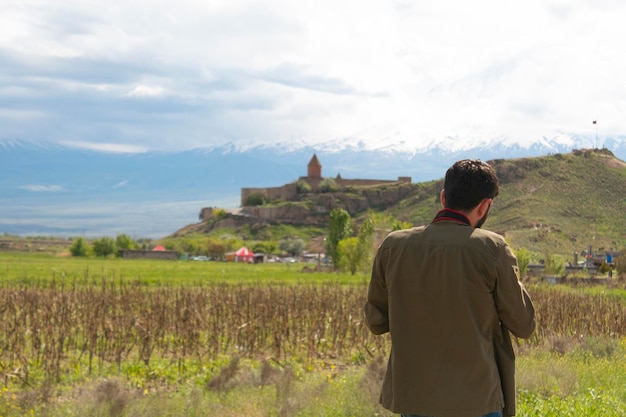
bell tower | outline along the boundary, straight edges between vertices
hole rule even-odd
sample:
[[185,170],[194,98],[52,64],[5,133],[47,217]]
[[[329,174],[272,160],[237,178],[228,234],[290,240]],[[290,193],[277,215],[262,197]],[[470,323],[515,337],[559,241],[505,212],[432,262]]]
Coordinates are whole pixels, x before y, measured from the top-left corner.
[[315,153],[308,164],[307,177],[310,178],[320,179],[322,178],[321,173],[321,169],[322,167]]

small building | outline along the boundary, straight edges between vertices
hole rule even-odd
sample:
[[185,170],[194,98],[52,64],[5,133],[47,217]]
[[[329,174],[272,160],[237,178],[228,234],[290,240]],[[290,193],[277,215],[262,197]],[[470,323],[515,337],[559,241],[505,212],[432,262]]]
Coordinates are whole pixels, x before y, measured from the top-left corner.
[[263,253],[255,253],[253,256],[253,263],[265,263],[266,261],[267,255]]
[[230,252],[225,254],[226,261],[235,262],[239,262],[252,263],[254,260],[254,253],[244,246],[234,252]]

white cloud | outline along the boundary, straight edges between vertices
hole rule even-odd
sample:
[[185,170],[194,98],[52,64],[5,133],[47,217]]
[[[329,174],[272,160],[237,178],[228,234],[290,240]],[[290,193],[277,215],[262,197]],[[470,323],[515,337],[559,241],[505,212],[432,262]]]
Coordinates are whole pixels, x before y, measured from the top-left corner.
[[163,88],[158,86],[152,86],[140,85],[135,87],[125,95],[132,97],[161,97],[165,95],[165,92]]
[[10,110],[20,115],[38,115],[34,122],[24,117],[2,121],[7,136],[72,142],[84,147],[113,152],[139,152],[145,149],[188,148],[222,143],[298,139],[307,142],[338,140],[375,142],[393,137],[419,147],[451,136],[466,140],[496,137],[525,142],[562,132],[591,136],[590,120],[599,119],[602,134],[625,135],[626,87],[625,4],[612,0],[531,0],[524,2],[442,0],[437,2],[331,0],[273,1],[236,0],[203,2],[181,0],[174,5],[163,0],[109,1],[105,3],[95,0],[43,2],[26,0],[0,4],[0,64],[6,74],[0,74],[0,117]]
[[20,187],[20,188],[27,191],[36,192],[57,192],[64,191],[64,187],[57,185],[27,185]]
[[61,141],[61,143],[67,146],[76,148],[85,149],[102,152],[117,153],[142,153],[146,151],[145,147],[124,144],[106,143],[79,142],[77,141]]

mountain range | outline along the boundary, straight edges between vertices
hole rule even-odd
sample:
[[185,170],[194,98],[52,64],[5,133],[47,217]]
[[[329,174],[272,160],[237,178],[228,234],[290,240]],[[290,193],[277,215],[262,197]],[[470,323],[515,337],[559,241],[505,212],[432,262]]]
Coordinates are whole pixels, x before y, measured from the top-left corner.
[[[410,176],[414,183],[439,179],[454,161],[462,158],[505,159],[566,153],[576,149],[597,147],[593,139],[571,136],[561,136],[524,145],[509,143],[504,139],[487,142],[469,142],[456,138],[449,138],[417,148],[402,142],[381,142],[377,145],[354,142],[330,142],[313,145],[301,143],[277,143],[249,146],[233,143],[198,149],[165,152],[117,153],[89,150],[42,141],[0,140],[0,233],[20,235],[84,236],[89,237],[113,236],[124,232],[134,237],[163,237],[188,224],[197,222],[201,207],[239,207],[241,187],[273,187],[292,182],[306,175],[308,161],[315,153],[322,165],[322,176],[329,177],[376,179],[396,179],[400,176]],[[621,160],[626,160],[626,137],[604,138],[601,146],[610,150]]]

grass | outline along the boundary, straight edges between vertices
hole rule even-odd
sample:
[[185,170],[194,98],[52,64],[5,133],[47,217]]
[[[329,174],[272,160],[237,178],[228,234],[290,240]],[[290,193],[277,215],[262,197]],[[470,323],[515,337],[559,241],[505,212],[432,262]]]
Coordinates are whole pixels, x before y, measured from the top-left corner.
[[368,278],[362,275],[352,275],[344,273],[334,273],[310,271],[317,265],[300,263],[269,263],[252,265],[240,263],[155,260],[60,257],[41,254],[0,253],[0,286],[25,285],[50,282],[74,282],[78,284],[88,284],[105,279],[109,281],[133,283],[149,286],[158,286],[162,285],[179,286],[218,284],[254,284],[258,283],[286,285],[309,284],[353,284],[365,282]]
[[16,392],[5,390],[0,392],[0,415],[7,417],[28,415],[67,416],[196,416],[217,415],[226,417],[243,415],[256,416],[329,416],[376,415],[392,416],[378,405],[374,398],[376,387],[370,385],[367,368],[363,367],[339,370],[320,364],[320,366],[274,368],[243,366],[232,373],[231,378],[221,386],[207,384],[199,385],[182,384],[175,387],[163,387],[156,389],[140,389],[129,386],[122,378],[114,377],[90,381],[62,392],[52,393],[58,396],[44,407],[38,398],[43,394],[29,395],[24,391]]
[[553,351],[537,350],[521,356],[517,362],[518,406],[518,416],[577,416],[620,417],[626,415],[626,387],[624,383],[626,376],[626,337],[620,340],[597,339],[590,343],[581,342],[570,352],[563,354]]
[[[501,193],[495,200],[485,227],[503,234],[514,248],[525,248],[534,253],[545,253],[553,250],[571,260],[573,252],[579,252],[591,245],[594,250],[620,250],[626,247],[626,217],[622,215],[626,209],[626,201],[622,196],[626,194],[626,165],[601,150],[595,151],[553,155],[542,157],[491,161],[501,182]],[[401,219],[408,219],[416,224],[426,224],[430,222],[439,208],[438,193],[443,187],[443,181],[424,184],[422,190],[411,198],[402,201],[389,211]]]
[[[134,387],[123,377],[112,375],[61,388],[22,389],[18,390],[4,388],[0,393],[0,415],[7,417],[31,415],[52,417],[63,416],[196,416],[217,415],[226,417],[243,415],[256,416],[332,417],[367,416],[389,417],[393,414],[381,408],[377,403],[380,377],[384,369],[382,361],[350,366],[334,366],[322,361],[307,363],[294,362],[280,365],[247,361],[233,368],[230,363],[223,363],[224,373],[215,372],[223,377],[221,383],[202,382],[200,377],[197,382],[146,388]],[[519,354],[517,364],[518,386],[518,416],[523,417],[622,417],[626,411],[626,386],[622,383],[626,378],[626,348],[623,344],[609,356],[597,357],[589,354],[582,348],[562,355],[548,350],[537,349]]]
[[[92,259],[2,253],[0,257],[0,292],[4,300],[0,307],[0,416],[112,416],[280,416],[392,416],[378,405],[377,399],[389,349],[387,337],[371,337],[359,322],[368,277],[329,273],[304,273],[302,264],[253,265],[215,262]],[[623,416],[626,412],[626,347],[626,292],[622,287],[552,286],[533,284],[528,286],[537,307],[540,328],[533,340],[517,343],[518,416]]]

